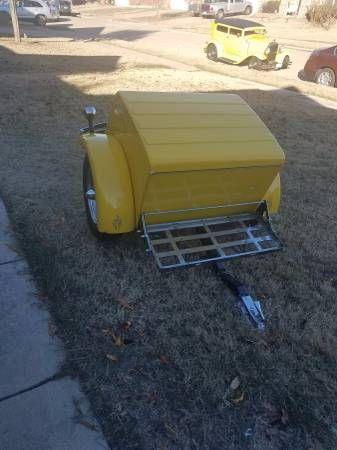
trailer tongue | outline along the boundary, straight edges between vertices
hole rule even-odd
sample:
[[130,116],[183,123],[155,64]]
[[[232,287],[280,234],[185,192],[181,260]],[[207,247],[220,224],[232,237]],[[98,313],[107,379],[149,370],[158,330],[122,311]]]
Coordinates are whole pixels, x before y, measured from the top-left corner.
[[[265,320],[260,302],[252,298],[247,287],[227,271],[225,261],[231,259],[244,256],[251,256],[280,250],[283,246],[271,227],[266,201],[256,204],[256,213],[239,214],[239,215],[176,221],[177,222],[154,224],[150,225],[145,221],[148,217],[160,213],[148,213],[142,215],[142,224],[143,236],[147,243],[147,251],[152,253],[160,270],[180,267],[197,265],[213,262],[217,273],[238,299],[241,310],[247,317],[253,326],[260,330],[265,330]],[[173,211],[166,211],[159,214],[169,214]],[[231,207],[244,205],[227,205]],[[222,210],[224,207],[214,208]],[[181,213],[188,212],[184,209]]]

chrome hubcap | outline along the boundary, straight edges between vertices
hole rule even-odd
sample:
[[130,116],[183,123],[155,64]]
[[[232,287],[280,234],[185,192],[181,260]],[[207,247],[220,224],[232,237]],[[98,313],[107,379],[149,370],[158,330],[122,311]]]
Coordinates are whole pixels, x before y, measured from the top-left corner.
[[331,86],[333,82],[332,76],[330,72],[324,72],[319,75],[318,80],[319,84],[329,86]]
[[85,194],[88,207],[92,221],[96,224],[97,223],[96,212],[96,208],[95,191],[93,188],[89,188],[86,192]]

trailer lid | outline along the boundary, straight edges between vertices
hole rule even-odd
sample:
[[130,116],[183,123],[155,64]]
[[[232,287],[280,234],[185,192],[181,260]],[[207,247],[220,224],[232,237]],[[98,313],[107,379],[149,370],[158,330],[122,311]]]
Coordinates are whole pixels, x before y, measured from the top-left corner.
[[283,152],[273,136],[256,114],[240,96],[232,94],[129,92],[118,92],[136,130],[140,137],[149,163],[151,173],[166,172],[260,166],[281,166],[284,160]]

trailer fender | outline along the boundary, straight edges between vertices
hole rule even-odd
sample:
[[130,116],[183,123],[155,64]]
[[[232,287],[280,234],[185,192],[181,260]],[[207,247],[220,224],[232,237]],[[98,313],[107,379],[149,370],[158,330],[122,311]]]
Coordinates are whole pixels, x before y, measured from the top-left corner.
[[115,234],[133,231],[136,227],[134,201],[132,185],[127,161],[122,147],[114,137],[103,134],[96,134],[92,135],[86,134],[81,136],[80,143],[85,150],[88,157],[91,169],[96,195],[97,228],[102,233]]
[[274,179],[272,183],[266,193],[264,197],[264,200],[266,200],[268,206],[268,210],[270,214],[275,214],[278,212],[280,204],[281,188],[280,177],[279,173]]

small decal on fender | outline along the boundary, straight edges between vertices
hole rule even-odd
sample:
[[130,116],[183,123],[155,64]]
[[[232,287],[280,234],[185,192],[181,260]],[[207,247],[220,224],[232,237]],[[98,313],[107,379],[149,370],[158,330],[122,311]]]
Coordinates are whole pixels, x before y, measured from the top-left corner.
[[113,220],[112,223],[114,231],[118,232],[122,224],[122,221],[120,217],[118,216],[120,215],[116,215]]

